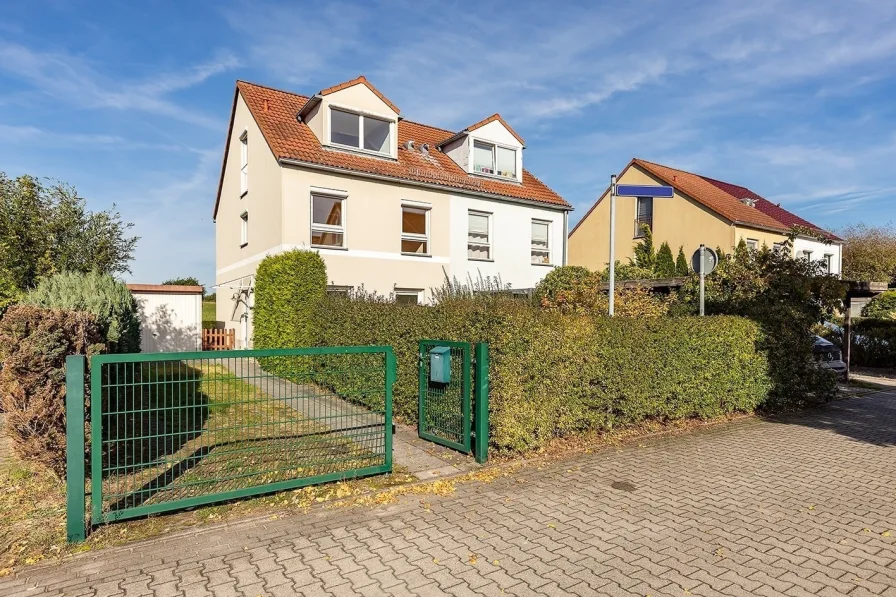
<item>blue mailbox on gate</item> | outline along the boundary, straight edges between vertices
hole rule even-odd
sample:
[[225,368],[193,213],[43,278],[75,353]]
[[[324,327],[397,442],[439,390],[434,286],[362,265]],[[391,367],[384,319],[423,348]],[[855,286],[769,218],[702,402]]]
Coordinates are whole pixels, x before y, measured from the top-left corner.
[[438,346],[433,348],[429,351],[430,365],[430,379],[432,382],[446,384],[450,383],[451,365],[451,351],[450,347],[444,346]]

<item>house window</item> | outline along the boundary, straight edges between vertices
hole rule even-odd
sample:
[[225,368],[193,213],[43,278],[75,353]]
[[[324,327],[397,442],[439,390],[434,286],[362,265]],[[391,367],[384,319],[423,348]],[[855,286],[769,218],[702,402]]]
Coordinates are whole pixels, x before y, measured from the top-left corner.
[[491,214],[479,212],[470,211],[468,215],[468,258],[476,260],[491,260],[490,225]]
[[327,295],[331,297],[342,298],[349,299],[352,288],[351,286],[328,285],[326,289]]
[[426,208],[403,205],[402,210],[401,253],[412,254],[429,255],[429,209]]
[[748,249],[753,250],[758,250],[758,240],[756,239],[751,239],[747,238],[745,242]]
[[813,252],[810,250],[803,250],[802,253],[803,256],[806,260],[811,261]]
[[824,256],[824,260],[826,268],[826,273],[830,274],[833,273],[832,268],[832,261],[833,255],[831,254],[825,254]]
[[637,197],[635,228],[635,238],[640,238],[644,236],[643,225],[652,231],[653,209],[653,197]]
[[245,247],[248,243],[248,212],[243,212],[240,217],[241,219],[241,247]]
[[774,252],[778,254],[784,254],[785,252],[785,243],[781,242],[776,242],[778,243],[774,243],[773,248]]
[[394,293],[395,295],[395,303],[402,305],[416,305],[420,304],[420,297],[421,291],[417,289],[395,289]]
[[240,147],[241,151],[240,158],[241,162],[240,170],[241,192],[241,197],[245,195],[248,191],[248,139],[247,132],[243,132],[240,138]]
[[348,147],[370,151],[387,155],[391,154],[391,121],[331,108],[330,111],[331,143]]
[[496,175],[509,178],[517,178],[517,167],[516,150],[498,146],[492,144],[479,141],[474,141],[473,150],[473,168],[476,173]]
[[536,220],[532,220],[531,227],[531,262],[534,264],[550,264],[550,254],[549,237],[550,223],[546,221]]
[[316,194],[312,194],[311,246],[330,247],[344,247],[344,198]]

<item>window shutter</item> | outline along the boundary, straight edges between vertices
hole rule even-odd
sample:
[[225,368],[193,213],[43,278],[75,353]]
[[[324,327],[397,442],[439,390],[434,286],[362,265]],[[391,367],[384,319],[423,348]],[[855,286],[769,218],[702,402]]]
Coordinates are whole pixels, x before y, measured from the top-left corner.
[[532,245],[547,245],[548,241],[548,226],[546,223],[538,222],[532,222]]
[[477,214],[469,214],[469,234],[488,236],[488,216]]

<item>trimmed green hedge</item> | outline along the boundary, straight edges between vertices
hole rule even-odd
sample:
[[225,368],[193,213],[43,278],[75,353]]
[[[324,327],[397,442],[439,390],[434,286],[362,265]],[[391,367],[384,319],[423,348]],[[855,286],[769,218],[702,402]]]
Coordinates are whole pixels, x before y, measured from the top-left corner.
[[324,299],[319,308],[319,345],[392,345],[396,352],[399,376],[394,391],[394,414],[409,422],[417,418],[417,344],[420,339],[435,339],[489,342],[491,354],[490,384],[491,444],[500,451],[521,452],[537,449],[554,437],[592,430],[606,430],[648,419],[671,420],[695,417],[708,419],[732,412],[750,411],[762,405],[772,387],[766,357],[756,349],[762,336],[757,325],[741,317],[689,317],[644,319],[606,318],[548,313],[516,300],[449,300],[430,308],[398,305],[375,301]]
[[[326,296],[327,275],[324,261],[316,251],[293,250],[264,258],[256,271],[253,318],[254,326],[254,347],[259,349],[308,347],[314,345],[316,338],[315,324],[320,301]],[[278,375],[291,378],[297,369],[295,359],[262,359],[264,369]]]

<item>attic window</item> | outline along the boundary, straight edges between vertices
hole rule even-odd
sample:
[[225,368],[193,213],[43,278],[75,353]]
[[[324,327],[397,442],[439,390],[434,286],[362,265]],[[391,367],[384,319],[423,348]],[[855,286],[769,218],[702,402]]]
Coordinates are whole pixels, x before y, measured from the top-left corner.
[[344,146],[387,155],[391,155],[391,125],[390,121],[350,112],[340,109],[330,108],[330,140],[332,144]]
[[493,175],[509,178],[517,178],[516,167],[517,163],[516,154],[516,150],[498,146],[480,141],[474,141],[473,148],[473,169],[474,173]]

